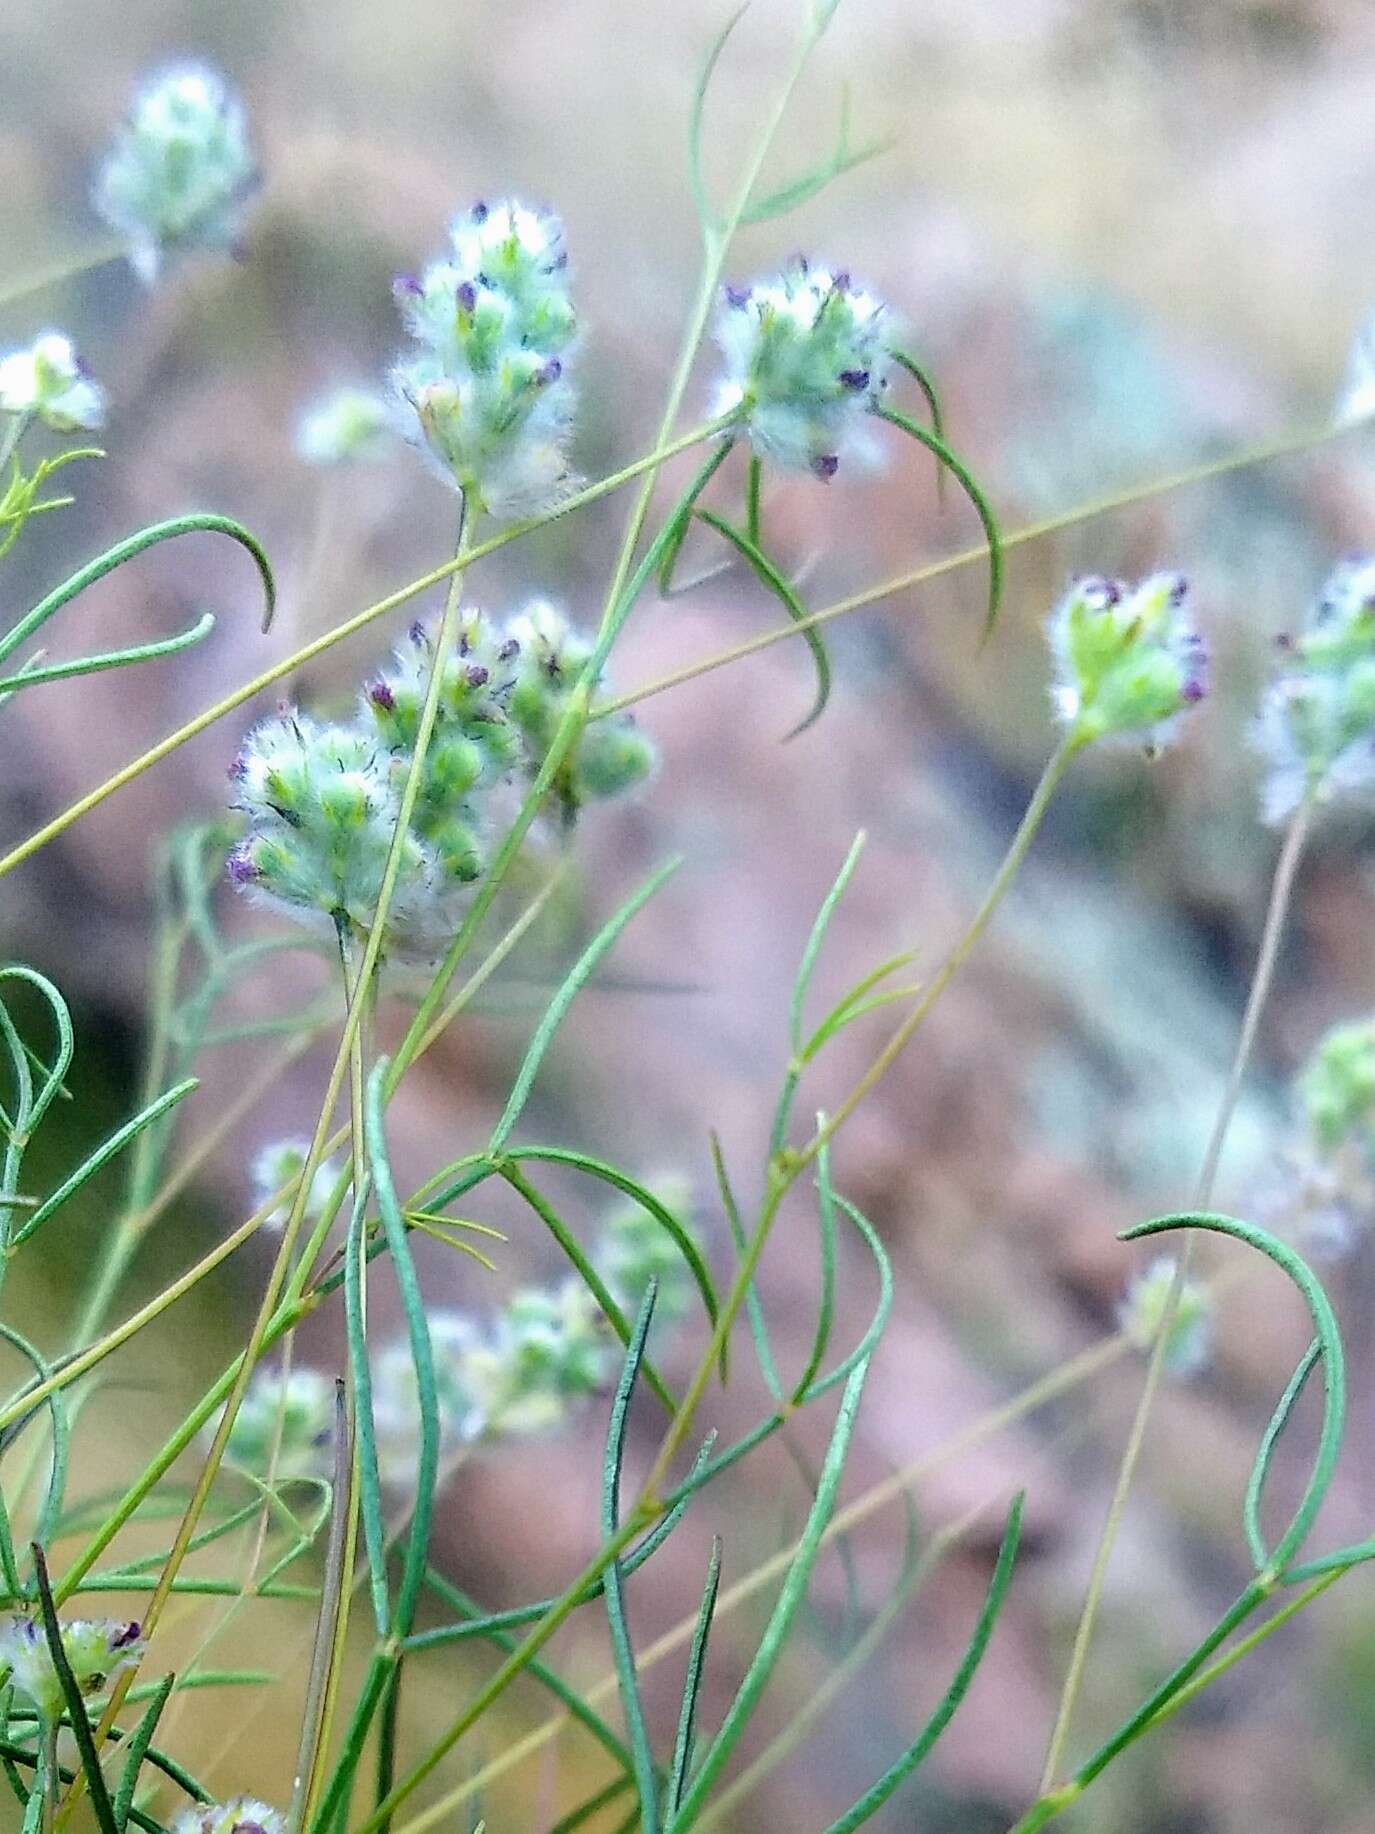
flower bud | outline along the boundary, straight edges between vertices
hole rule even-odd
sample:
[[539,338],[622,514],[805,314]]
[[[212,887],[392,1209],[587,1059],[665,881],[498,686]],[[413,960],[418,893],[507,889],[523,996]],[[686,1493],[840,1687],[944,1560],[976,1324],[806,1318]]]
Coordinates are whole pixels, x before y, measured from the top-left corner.
[[190,65],[164,72],[139,91],[129,118],[97,175],[93,201],[100,216],[127,241],[129,260],[147,284],[154,282],[166,255],[198,247],[229,249],[237,240],[248,201],[258,184],[258,171],[248,146],[244,111],[236,94],[214,71]]
[[[1213,1302],[1205,1289],[1196,1282],[1186,1280],[1181,1289],[1164,1356],[1164,1367],[1172,1374],[1183,1376],[1193,1375],[1204,1367],[1211,1353],[1213,1333]],[[1125,1298],[1118,1311],[1119,1326],[1139,1350],[1150,1351],[1159,1335],[1178,1264],[1174,1257],[1168,1255],[1157,1258],[1131,1282]]]
[[0,412],[37,419],[57,433],[97,430],[104,422],[106,403],[105,391],[89,376],[70,339],[60,332],[46,331],[29,346],[0,358]]
[[376,462],[389,456],[396,438],[391,408],[386,399],[375,391],[351,386],[341,386],[311,404],[298,418],[295,447],[302,458],[318,466],[336,466],[360,462]]
[[1305,799],[1321,804],[1368,801],[1375,792],[1375,557],[1358,557],[1340,563],[1326,583],[1302,633],[1285,645],[1285,667],[1264,693],[1254,730],[1254,744],[1269,768],[1261,799],[1267,820],[1284,822]]
[[[62,1648],[83,1699],[93,1699],[106,1693],[111,1683],[124,1672],[137,1668],[146,1647],[138,1622],[97,1619],[64,1621],[60,1627]],[[17,1692],[31,1703],[41,1720],[53,1725],[65,1712],[65,1699],[42,1623],[23,1617],[13,1617],[0,1631],[0,1662],[7,1666]]]
[[828,482],[845,456],[863,451],[865,416],[879,405],[888,386],[893,328],[885,305],[851,282],[848,273],[812,266],[799,256],[779,277],[748,288],[729,287],[714,330],[724,359],[724,375],[718,390],[717,413],[735,415],[758,454],[788,469],[807,470]]
[[1192,621],[1186,582],[1179,574],[1157,573],[1132,586],[1117,580],[1094,577],[1078,580],[1060,602],[1047,626],[1055,667],[1052,697],[1061,724],[1080,742],[1120,736],[1143,742],[1154,750],[1174,736],[1179,717],[1207,694],[1207,650]]

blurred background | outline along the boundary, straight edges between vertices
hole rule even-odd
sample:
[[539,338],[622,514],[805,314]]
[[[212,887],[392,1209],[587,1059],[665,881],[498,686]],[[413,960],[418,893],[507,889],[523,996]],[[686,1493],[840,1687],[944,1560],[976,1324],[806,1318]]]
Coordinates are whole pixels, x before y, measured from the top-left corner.
[[[669,852],[686,860],[561,1034],[529,1115],[529,1132],[688,1180],[717,1267],[730,1258],[707,1155],[714,1127],[744,1198],[757,1194],[786,1040],[787,991],[814,912],[860,826],[870,841],[819,972],[821,1001],[900,948],[932,964],[975,909],[1051,745],[1041,621],[1071,572],[1185,569],[1216,656],[1215,692],[1181,744],[1152,765],[1125,751],[1078,766],[991,936],[835,1151],[836,1181],[877,1223],[898,1271],[895,1316],[870,1383],[846,1495],[924,1458],[914,1506],[924,1532],[984,1510],[853,1685],[727,1826],[820,1828],[895,1756],[943,1688],[979,1606],[1010,1491],[1028,1486],[1027,1550],[991,1655],[935,1757],[874,1826],[998,1834],[1032,1797],[1089,1564],[1143,1371],[1129,1354],[1006,1430],[951,1443],[1027,1384],[1110,1333],[1124,1284],[1148,1257],[1115,1241],[1125,1224],[1187,1202],[1238,1029],[1277,841],[1261,824],[1246,725],[1272,651],[1341,551],[1375,539],[1375,434],[1357,429],[1314,450],[1155,498],[1017,548],[998,634],[980,647],[984,576],[973,567],[834,623],[835,697],[820,724],[784,745],[811,692],[806,650],[786,643],[642,703],[664,767],[645,795],[585,822],[570,897],[397,1103],[397,1159],[419,1179],[489,1128],[546,990],[578,939]],[[7,846],[220,693],[447,554],[453,502],[411,454],[356,472],[316,473],[292,449],[296,413],[326,385],[377,376],[399,340],[389,280],[434,253],[457,206],[514,190],[564,213],[585,325],[577,464],[593,477],[642,451],[657,420],[698,257],[683,148],[692,85],[724,12],[714,1],[516,0],[191,4],[162,0],[49,0],[0,21],[0,289],[99,240],[87,197],[92,167],[142,73],[184,55],[216,62],[244,92],[266,179],[238,262],[193,262],[152,293],[109,264],[0,308],[0,346],[66,328],[113,395],[105,463],[82,473],[78,506],[29,530],[5,573],[10,612],[139,523],[198,507],[238,515],[264,540],[282,581],[282,614],[265,639],[244,557],[208,538],[162,547],[69,610],[54,655],[169,633],[207,607],[221,615],[211,641],[174,662],[18,698],[0,737],[0,836]],[[743,235],[730,267],[745,280],[800,248],[848,268],[894,304],[943,389],[951,431],[1010,530],[1329,418],[1351,341],[1375,298],[1366,219],[1375,184],[1375,13],[1351,0],[845,0],[770,167],[783,180],[826,144],[848,82],[857,133],[893,147],[782,223]],[[1359,1573],[1102,1780],[1066,1826],[1108,1834],[1375,1834],[1375,1590]],[[1114,1564],[1072,1749],[1086,1752],[1214,1621],[1248,1576],[1239,1505],[1255,1442],[1306,1337],[1293,1294],[1237,1254],[1203,1257],[1229,1272],[1210,1366],[1161,1396]],[[52,974],[77,1009],[77,1102],[43,1144],[57,1169],[136,1102],[159,836],[224,808],[226,768],[263,698],[207,733],[2,881],[4,951]],[[1312,845],[1218,1196],[1252,1215],[1270,1200],[1291,1124],[1290,1079],[1326,1025],[1375,1005],[1370,829],[1336,824]],[[595,1543],[600,1406],[555,1440],[484,1453],[444,1492],[440,1549],[448,1572],[492,1608],[558,1588]],[[907,446],[877,476],[771,484],[765,510],[773,547],[817,606],[975,539],[973,519]],[[252,1316],[266,1261],[248,1251],[125,1356],[89,1418],[84,1489],[152,1450]],[[773,1446],[696,1509],[632,1605],[645,1641],[692,1609],[712,1528],[723,1529],[728,1582],[797,1532],[807,1495],[789,1452]],[[243,1122],[148,1240],[125,1303],[187,1265],[246,1212],[248,1163],[264,1139],[308,1128],[333,1046],[326,1037]],[[217,1753],[213,1783],[286,1799],[301,1636],[262,1606],[238,1642],[284,1675],[268,1706],[196,1707],[180,1723]],[[776,1731],[846,1648],[848,1587],[873,1611],[901,1567],[904,1517],[890,1506],[826,1562],[769,1715]],[[593,620],[626,505],[615,498],[484,563],[471,593],[500,613],[538,592]],[[729,571],[633,617],[613,668],[628,689],[778,621],[751,582]],[[1371,1530],[1375,1256],[1362,1219],[1328,1274],[1355,1364],[1348,1455],[1319,1529],[1325,1546]],[[738,30],[710,98],[708,164],[725,185],[788,57],[796,7],[760,0]],[[598,1778],[594,1748],[569,1734],[485,1793],[490,1829],[544,1828]],[[19,1290],[32,1334],[55,1347],[115,1191],[87,1200]],[[801,1363],[815,1314],[814,1224],[800,1198],[764,1266],[782,1356]],[[288,684],[310,706],[341,705],[414,614],[406,607]],[[264,1061],[252,1042],[210,1053],[181,1123],[191,1141]],[[436,1655],[414,1693],[415,1740],[470,1690],[488,1658]],[[474,1213],[511,1229],[496,1287],[554,1270],[529,1217],[485,1201]],[[708,1707],[721,1707],[762,1624],[767,1594],[721,1625]],[[834,1102],[886,1035],[882,1016],[838,1044],[803,1096]],[[521,1691],[441,1777],[452,1786],[544,1711]],[[478,1302],[493,1278],[438,1249],[424,1270],[437,1304]],[[270,958],[247,1011],[323,991],[313,965]],[[857,1337],[873,1303],[871,1270],[846,1259],[840,1328]],[[767,1404],[745,1370],[710,1419],[739,1431]],[[584,1679],[606,1666],[597,1629],[579,1624],[556,1649]],[[331,1371],[343,1355],[336,1317],[303,1333],[301,1355]],[[678,1658],[650,1674],[650,1702],[671,1723]],[[223,894],[225,925],[248,934],[273,927]],[[1302,1483],[1302,1445],[1278,1467],[1281,1493]],[[664,1358],[681,1375],[697,1346],[694,1326]],[[710,403],[710,355],[690,391],[692,414]],[[824,1444],[826,1421],[799,1422],[797,1450]]]

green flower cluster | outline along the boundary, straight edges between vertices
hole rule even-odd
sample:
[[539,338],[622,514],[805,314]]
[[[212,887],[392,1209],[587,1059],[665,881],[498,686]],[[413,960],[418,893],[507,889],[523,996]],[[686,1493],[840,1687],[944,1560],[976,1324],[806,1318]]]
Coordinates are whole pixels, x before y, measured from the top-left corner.
[[[228,861],[232,880],[299,914],[313,914],[360,934],[371,929],[435,658],[429,630],[417,622],[389,667],[366,687],[355,724],[322,724],[290,708],[250,732],[230,773],[250,832]],[[461,921],[469,890],[485,869],[494,795],[519,773],[534,777],[544,762],[591,647],[552,606],[541,603],[500,630],[480,611],[469,611],[444,667],[433,731],[401,856],[388,921],[388,945],[416,957],[437,954]],[[557,786],[565,817],[572,817],[588,799],[619,795],[647,777],[656,754],[628,714],[592,722],[565,760]]]
[[1361,556],[1342,561],[1326,582],[1301,634],[1281,640],[1283,666],[1263,697],[1255,730],[1255,745],[1269,768],[1263,791],[1263,812],[1271,822],[1285,822],[1304,800],[1325,804],[1368,801],[1375,792],[1375,557]]
[[1181,715],[1206,696],[1208,652],[1192,618],[1186,581],[1181,575],[1162,571],[1132,586],[1122,581],[1094,576],[1075,581],[1051,616],[1047,630],[1055,667],[1052,695],[1056,715],[1072,737],[1081,743],[1116,737],[1137,740],[1156,750],[1175,735]]
[[[82,1698],[93,1699],[106,1693],[111,1683],[124,1672],[138,1667],[145,1645],[138,1622],[96,1619],[65,1621],[60,1630],[63,1651]],[[42,1624],[26,1617],[15,1616],[0,1631],[0,1662],[7,1670],[17,1692],[31,1704],[41,1720],[51,1725],[60,1720],[65,1709],[64,1695]]]

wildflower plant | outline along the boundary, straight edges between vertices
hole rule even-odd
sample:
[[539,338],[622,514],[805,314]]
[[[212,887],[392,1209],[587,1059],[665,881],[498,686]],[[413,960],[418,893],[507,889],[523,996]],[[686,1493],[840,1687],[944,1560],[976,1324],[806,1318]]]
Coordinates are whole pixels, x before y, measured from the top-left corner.
[[[407,430],[455,492],[454,555],[252,678],[0,858],[7,875],[129,780],[334,645],[438,587],[444,599],[367,670],[351,708],[285,705],[241,736],[227,809],[172,834],[158,861],[156,979],[146,1077],[126,1120],[47,1187],[25,1158],[67,1081],[76,1043],[63,995],[36,968],[0,966],[0,1275],[100,1172],[125,1178],[66,1347],[48,1355],[6,1318],[0,1332],[23,1377],[0,1407],[1,1745],[25,1834],[63,1825],[84,1802],[101,1834],[380,1834],[462,1822],[479,1788],[556,1734],[564,1718],[506,1751],[490,1715],[518,1680],[539,1684],[598,1746],[609,1775],[557,1824],[571,1830],[608,1805],[650,1834],[686,1834],[731,1812],[732,1766],[803,1614],[817,1560],[844,1528],[837,1501],[872,1359],[879,1355],[895,1284],[884,1242],[832,1165],[848,1122],[908,1046],[995,916],[1067,771],[1090,747],[1124,741],[1152,752],[1180,735],[1207,691],[1206,644],[1181,575],[1073,581],[1047,621],[1057,738],[1008,851],[965,931],[913,986],[905,950],[822,1002],[816,975],[863,851],[857,838],[804,938],[780,1040],[777,1094],[746,1175],[710,1140],[721,1227],[714,1239],[687,1222],[682,1192],[592,1152],[531,1137],[530,1100],[569,1009],[676,867],[668,861],[593,926],[532,1026],[493,1127],[406,1190],[392,1155],[392,1104],[417,1062],[460,1018],[546,906],[590,804],[649,785],[656,751],[609,683],[614,646],[655,585],[669,600],[685,542],[701,529],[781,607],[772,641],[803,636],[816,680],[806,726],[824,713],[833,681],[825,623],[914,583],[907,575],[812,613],[770,550],[765,485],[808,490],[879,456],[885,427],[911,437],[959,484],[984,533],[990,624],[1000,602],[1004,537],[984,491],[947,439],[934,384],[898,338],[897,318],[836,261],[799,260],[752,288],[725,282],[738,229],[782,217],[871,154],[841,136],[814,168],[772,192],[762,187],[766,132],[724,207],[702,171],[703,114],[729,30],[713,49],[690,111],[689,174],[704,243],[700,284],[654,446],[612,476],[583,486],[573,466],[580,339],[559,218],[512,199],[456,216],[445,252],[396,288],[410,343],[392,377]],[[1372,1540],[1313,1556],[1306,1549],[1341,1450],[1346,1392],[1342,1341],[1328,1296],[1302,1256],[1267,1229],[1211,1207],[1220,1156],[1271,979],[1311,811],[1362,788],[1375,738],[1369,562],[1335,574],[1260,715],[1271,816],[1286,823],[1248,1010],[1191,1206],[1126,1230],[1129,1241],[1187,1232],[1241,1243],[1290,1282],[1313,1335],[1264,1432],[1239,1515],[1251,1575],[1219,1621],[1109,1736],[1075,1765],[1066,1756],[1102,1587],[1159,1375],[1203,1363],[1215,1300],[1181,1251],[1155,1261],[1128,1291],[1122,1336],[1149,1354],[1148,1374],[1085,1600],[1043,1773],[1014,1834],[1053,1822],[1119,1757],[1341,1575],[1375,1557]],[[171,252],[233,242],[255,175],[242,108],[218,75],[187,68],[150,84],[96,181],[99,207],[147,278]],[[488,1609],[451,1580],[435,1528],[440,1487],[499,1444],[585,1430],[603,1428],[597,1517],[555,1596]],[[335,1048],[312,1132],[259,1153],[252,1211],[150,1302],[112,1324],[129,1268],[159,1216],[243,1119],[237,1102],[182,1154],[175,1124],[209,1052],[254,1041],[273,1049],[256,1100],[323,1034]],[[262,1231],[270,1238],[261,1298],[243,1344],[114,1500],[90,1487],[71,1446],[108,1361]],[[661,1724],[641,1681],[664,1647],[637,1644],[625,1581],[719,1497],[719,1479],[809,1411],[826,1414],[828,1438],[800,1534],[779,1558],[721,1585],[732,1538],[715,1537],[697,1610],[668,1643],[685,1651],[675,1715]],[[295,1765],[276,1791],[217,1801],[168,1704],[189,1686],[273,1687],[274,1675],[165,1667],[160,1633],[172,1599],[219,1609],[200,1654],[239,1611],[298,1612],[309,1623]],[[599,610],[573,616],[543,596],[496,615],[465,601],[468,572],[532,529],[630,483],[638,486]],[[71,675],[150,662],[208,636],[207,619],[169,639],[63,663],[8,660],[58,613],[158,542],[207,531],[233,539],[258,566],[270,617],[274,578],[254,535],[209,513],[137,530],[52,590],[0,636],[0,698]],[[0,366],[6,465],[0,556],[34,515],[64,506],[22,448],[35,421],[79,431],[98,402],[65,341],[48,335]],[[937,1744],[982,1663],[1016,1573],[1023,1511],[1012,1498],[965,1652],[927,1719],[825,1834],[851,1834],[893,1800]],[[1366,1140],[1374,1080],[1364,1030],[1328,1039],[1300,1086],[1308,1128],[1324,1153]],[[784,1211],[809,1222],[820,1273],[800,1367],[782,1357],[760,1269]],[[476,1640],[500,1657],[456,1707],[412,1734],[404,1685],[422,1652]],[[1289,1522],[1275,1534],[1266,1484],[1300,1394],[1322,1365],[1322,1422],[1310,1476]],[[287,949],[314,952],[338,978],[326,1003],[243,1020],[234,996]],[[496,1192],[563,1257],[559,1275],[488,1297],[512,1235],[481,1217]],[[334,399],[301,443],[318,463],[371,455],[384,427],[374,399]],[[565,1678],[549,1645],[564,1624],[604,1621],[612,1671],[600,1692]],[[714,1708],[718,1620],[781,1574],[757,1640],[733,1650],[724,1712]],[[768,1397],[761,1418],[724,1443],[713,1412],[748,1343]],[[869,1271],[873,1311],[853,1343],[838,1342],[837,1284],[856,1253]],[[226,877],[300,926],[235,937],[218,894]],[[472,1303],[436,1305],[420,1239],[458,1253]],[[810,0],[777,116],[827,32],[838,0]],[[697,353],[715,325],[718,373],[709,414],[683,431]],[[849,1087],[826,1084],[842,1034],[853,1044],[886,1019],[888,1034]],[[124,1589],[144,1597],[137,1622],[62,1615],[89,1593]],[[338,1325],[338,1370],[302,1360],[301,1326],[318,1314]],[[591,1244],[557,1192],[561,1180],[599,1206]],[[939,1550],[914,1527],[898,1601]],[[628,1429],[633,1409],[657,1415],[657,1447],[643,1462]],[[360,1675],[343,1658],[361,1619],[372,1624]],[[681,457],[687,472],[663,511],[657,481]],[[787,1755],[786,1738],[764,1748],[747,1786]],[[910,381],[924,403],[921,421],[894,404]],[[378,1327],[384,1276],[400,1327]],[[166,1546],[124,1536],[169,1521]],[[1031,1411],[1036,1388],[997,1416]],[[1294,1603],[1255,1621],[1282,1590]]]

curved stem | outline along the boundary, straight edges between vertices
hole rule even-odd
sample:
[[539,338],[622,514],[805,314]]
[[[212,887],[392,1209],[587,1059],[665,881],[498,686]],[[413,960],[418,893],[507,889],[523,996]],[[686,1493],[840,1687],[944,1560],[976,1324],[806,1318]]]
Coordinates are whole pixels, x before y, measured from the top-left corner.
[[[1149,1417],[1160,1382],[1181,1294],[1190,1268],[1192,1243],[1187,1241],[1178,1261],[1153,1345],[1145,1379],[1117,1475],[1104,1527],[1097,1547],[1041,1777],[1040,1790],[1044,1797],[1059,1769],[1082,1682],[1110,1561],[1142,1450]],[[1221,1157],[1273,979],[1294,881],[1311,822],[1311,803],[1302,803],[1286,832],[1274,872],[1259,952],[1234,1056],[1200,1170],[1195,1193],[1195,1208],[1206,1209],[1210,1202]]]

